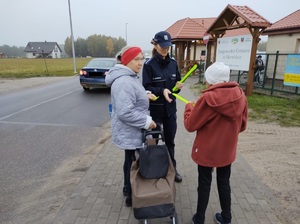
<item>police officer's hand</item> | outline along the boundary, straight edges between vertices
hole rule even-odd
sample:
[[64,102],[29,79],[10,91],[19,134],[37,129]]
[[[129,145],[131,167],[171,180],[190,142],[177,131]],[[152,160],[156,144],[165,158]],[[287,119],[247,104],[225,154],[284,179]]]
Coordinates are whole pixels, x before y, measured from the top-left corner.
[[181,90],[183,86],[183,83],[177,82],[176,84],[176,88],[179,90]]
[[166,88],[165,90],[164,88],[163,94],[166,100],[170,103],[173,101],[169,96],[171,94],[172,94],[170,90]]

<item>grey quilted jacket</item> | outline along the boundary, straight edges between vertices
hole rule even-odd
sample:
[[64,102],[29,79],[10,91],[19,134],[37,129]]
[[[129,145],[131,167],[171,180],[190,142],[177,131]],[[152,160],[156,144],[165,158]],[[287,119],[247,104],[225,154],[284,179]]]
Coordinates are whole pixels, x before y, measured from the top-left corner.
[[112,142],[121,149],[134,149],[142,147],[142,129],[148,129],[152,120],[152,118],[148,115],[149,101],[144,88],[138,79],[136,73],[126,66],[117,63],[108,73],[105,79],[106,85],[111,87],[111,95],[112,111],[111,116],[112,138]]

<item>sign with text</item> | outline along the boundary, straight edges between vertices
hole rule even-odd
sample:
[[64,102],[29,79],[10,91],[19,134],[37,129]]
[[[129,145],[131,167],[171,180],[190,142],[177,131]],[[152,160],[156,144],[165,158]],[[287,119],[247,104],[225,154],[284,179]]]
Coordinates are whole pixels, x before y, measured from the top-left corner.
[[216,61],[221,62],[223,62],[230,67],[231,70],[239,70],[248,71],[249,67],[250,57],[251,54],[252,40],[253,39],[251,35],[239,35],[241,36],[228,37],[218,38],[217,41]]
[[300,87],[300,55],[298,54],[289,54],[287,58],[285,74],[284,75],[284,85]]

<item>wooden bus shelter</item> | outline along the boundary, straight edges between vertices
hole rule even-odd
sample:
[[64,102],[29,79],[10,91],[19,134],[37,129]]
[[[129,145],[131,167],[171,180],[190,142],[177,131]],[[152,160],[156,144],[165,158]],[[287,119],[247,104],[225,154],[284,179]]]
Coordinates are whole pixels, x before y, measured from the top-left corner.
[[199,51],[199,46],[202,46],[203,49],[205,49],[205,45],[203,41],[203,37],[207,30],[212,24],[215,21],[216,17],[212,18],[186,18],[179,20],[168,28],[166,31],[169,32],[172,38],[172,42],[175,46],[171,51],[172,56],[176,59],[178,63],[182,73],[185,73],[192,65],[196,63],[200,63],[200,57],[195,54]]
[[255,12],[247,6],[238,6],[228,5],[219,16],[212,25],[208,28],[207,33],[209,33],[213,38],[214,51],[214,55],[216,55],[217,43],[217,39],[224,36],[227,30],[232,30],[236,29],[247,28],[250,32],[253,38],[250,59],[248,74],[248,81],[246,85],[246,96],[252,95],[255,64],[257,48],[260,38],[259,38],[262,33],[266,28],[271,26],[271,23]]
[[[271,23],[247,6],[235,6],[229,4],[221,13],[217,18],[206,18],[192,19],[188,18],[178,21],[166,30],[171,34],[173,44],[175,44],[175,52],[171,51],[171,54],[174,55],[182,71],[187,70],[195,63],[198,62],[196,55],[197,45],[205,45],[202,38],[209,33],[210,39],[206,46],[206,64],[216,61],[215,60],[217,45],[217,39],[226,36],[230,36],[246,34],[251,34],[253,38],[248,75],[248,81],[246,87],[246,95],[252,95],[253,85],[253,80],[257,47],[260,40],[259,37],[265,29],[271,26]],[[214,51],[214,57],[213,61],[211,60],[212,56],[212,47]],[[191,54],[191,50],[193,47],[193,54]]]

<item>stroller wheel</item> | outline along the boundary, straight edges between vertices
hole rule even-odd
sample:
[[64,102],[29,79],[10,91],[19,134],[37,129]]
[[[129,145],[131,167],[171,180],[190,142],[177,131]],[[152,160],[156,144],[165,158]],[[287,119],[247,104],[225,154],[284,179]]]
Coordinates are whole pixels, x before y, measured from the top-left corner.
[[178,219],[176,211],[173,217],[172,215],[171,218],[170,216],[171,222],[173,224],[178,224]]

